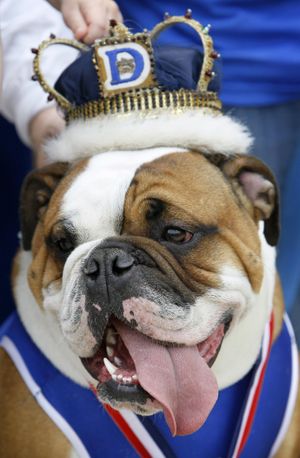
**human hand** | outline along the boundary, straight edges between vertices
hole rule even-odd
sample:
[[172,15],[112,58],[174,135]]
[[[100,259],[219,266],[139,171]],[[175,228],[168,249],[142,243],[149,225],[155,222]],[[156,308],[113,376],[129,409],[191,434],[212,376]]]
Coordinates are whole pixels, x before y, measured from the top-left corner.
[[47,159],[43,149],[43,146],[46,140],[56,135],[62,131],[65,126],[65,122],[61,116],[60,116],[55,107],[49,107],[37,113],[37,114],[31,121],[29,127],[29,133],[31,144],[33,150],[34,156],[34,167],[42,167],[47,163]]
[[65,23],[72,31],[76,39],[80,40],[87,44],[93,43],[95,39],[103,37],[108,34],[109,23],[111,19],[121,22],[124,20],[116,2],[112,0],[49,0],[52,5],[61,10]]

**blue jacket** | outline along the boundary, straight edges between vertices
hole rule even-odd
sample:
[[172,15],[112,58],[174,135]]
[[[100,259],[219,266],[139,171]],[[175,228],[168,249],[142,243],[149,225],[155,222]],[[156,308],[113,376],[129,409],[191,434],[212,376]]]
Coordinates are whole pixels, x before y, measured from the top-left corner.
[[[146,27],[150,29],[158,22],[162,21],[164,12],[168,12],[172,15],[184,15],[186,8],[192,8],[193,17],[204,25],[210,23],[212,27],[211,32],[216,48],[222,55],[223,71],[221,98],[224,104],[238,106],[259,106],[283,103],[287,101],[300,99],[300,54],[299,50],[300,42],[300,2],[296,0],[274,0],[270,1],[252,0],[244,0],[239,2],[232,0],[190,0],[186,2],[170,0],[154,0],[150,1],[132,0],[117,0],[118,4],[124,17],[125,23],[135,31],[140,31]],[[168,43],[182,45],[186,43],[198,46],[199,40],[195,34],[190,32],[188,27],[180,26],[171,28],[161,34],[161,40]]]

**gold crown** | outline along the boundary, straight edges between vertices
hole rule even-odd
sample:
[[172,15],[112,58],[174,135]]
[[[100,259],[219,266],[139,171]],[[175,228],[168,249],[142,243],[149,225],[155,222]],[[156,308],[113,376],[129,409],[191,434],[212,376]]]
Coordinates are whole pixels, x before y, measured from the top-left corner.
[[[143,112],[155,109],[164,109],[181,112],[186,109],[208,108],[218,112],[222,106],[216,93],[208,90],[209,83],[215,75],[213,71],[214,61],[220,56],[214,49],[212,39],[209,34],[210,25],[204,27],[191,17],[191,10],[187,10],[185,16],[171,16],[165,12],[164,21],[158,24],[149,33],[146,29],[142,33],[132,34],[125,25],[111,21],[108,36],[102,39],[95,41],[92,60],[97,72],[99,92],[97,99],[77,105],[72,103],[47,82],[41,70],[40,63],[41,54],[49,46],[59,44],[70,46],[84,52],[90,49],[85,45],[75,40],[61,39],[51,35],[49,39],[42,42],[39,47],[31,50],[35,55],[33,65],[34,71],[33,80],[38,80],[44,90],[49,94],[48,100],[55,100],[65,113],[66,120],[93,118],[102,115],[124,113],[135,111]],[[203,47],[203,60],[196,89],[192,90],[188,89],[170,90],[160,87],[155,76],[152,42],[168,27],[182,23],[186,24],[198,33]]]

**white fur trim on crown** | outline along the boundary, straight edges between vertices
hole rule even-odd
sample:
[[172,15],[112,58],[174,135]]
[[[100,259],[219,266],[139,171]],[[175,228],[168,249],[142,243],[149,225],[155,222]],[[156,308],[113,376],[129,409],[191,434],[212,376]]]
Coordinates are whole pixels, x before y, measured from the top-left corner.
[[71,161],[84,158],[102,152],[116,150],[134,150],[157,147],[182,147],[209,153],[221,153],[228,155],[239,153],[247,153],[252,143],[252,137],[244,125],[226,115],[214,114],[210,111],[203,109],[199,110],[189,110],[181,113],[154,111],[147,113],[131,113],[119,115],[109,115],[86,120],[75,120],[56,138],[50,140],[44,147],[50,160]]

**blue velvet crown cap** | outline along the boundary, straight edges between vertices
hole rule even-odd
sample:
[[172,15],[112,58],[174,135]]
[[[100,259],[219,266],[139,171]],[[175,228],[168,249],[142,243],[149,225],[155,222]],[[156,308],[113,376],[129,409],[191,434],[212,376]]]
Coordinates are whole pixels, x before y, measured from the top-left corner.
[[[36,54],[33,64],[35,73],[33,79],[38,80],[43,88],[49,95],[49,99],[55,99],[64,112],[67,125],[75,120],[84,120],[100,117],[129,113],[158,114],[174,112],[178,114],[189,111],[209,110],[215,114],[220,114],[222,106],[217,93],[219,85],[219,73],[216,61],[220,56],[214,49],[213,41],[209,33],[209,24],[205,27],[191,17],[191,13],[189,9],[184,16],[167,16],[151,30],[134,34],[123,24],[112,20],[107,36],[95,41],[91,49],[77,41],[53,37],[42,42],[38,48],[32,51]],[[40,64],[41,54],[47,47],[57,44],[70,46],[79,50],[81,54],[60,76],[54,88],[49,84],[43,74]],[[195,48],[158,44],[158,38],[165,30],[182,23],[196,32],[200,42],[199,47]]]
[[[209,25],[205,26],[193,19],[189,9],[184,16],[175,16],[165,15],[163,21],[155,25],[152,30],[133,34],[123,23],[111,22],[108,36],[95,41],[91,49],[77,41],[53,37],[41,43],[39,48],[33,50],[35,55],[33,80],[38,80],[50,99],[55,99],[65,114],[67,126],[58,137],[49,141],[46,150],[52,160],[63,159],[71,161],[88,157],[101,152],[141,150],[158,147],[190,149],[227,155],[246,152],[253,141],[245,127],[221,112],[222,104],[218,97],[219,82],[218,53],[214,48],[213,41],[209,33]],[[47,81],[42,72],[40,64],[41,55],[50,45],[69,45],[82,53],[60,76],[54,89]],[[194,48],[158,44],[158,38],[165,30],[179,24],[192,28],[199,38],[199,46]]]
[[[154,57],[154,70],[156,78],[161,89],[166,90],[176,90],[183,89],[196,90],[203,59],[203,54],[198,50],[191,48],[178,47],[169,45],[153,45]],[[99,85],[97,73],[92,59],[93,55],[93,49],[82,54],[74,62],[65,69],[58,79],[55,85],[55,89],[74,105],[79,106],[87,102],[99,99]],[[220,79],[219,62],[216,61],[213,70],[216,75],[211,81],[208,87],[209,91],[215,92],[219,92]]]

